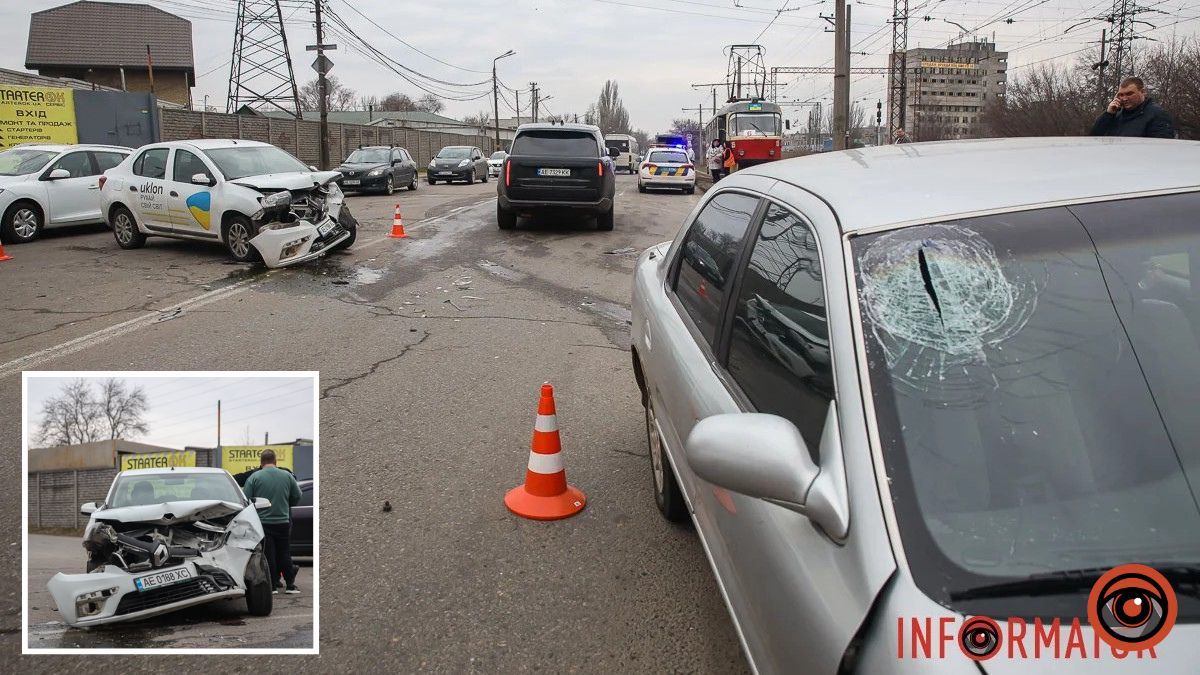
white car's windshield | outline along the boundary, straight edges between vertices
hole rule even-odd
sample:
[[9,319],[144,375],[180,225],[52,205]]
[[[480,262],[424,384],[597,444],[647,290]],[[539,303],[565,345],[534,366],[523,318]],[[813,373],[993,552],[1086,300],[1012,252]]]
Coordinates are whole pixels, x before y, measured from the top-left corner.
[[44,168],[51,159],[56,156],[59,152],[27,148],[14,148],[0,152],[0,175],[7,176],[24,175],[36,172]]
[[507,153],[503,151],[499,151],[492,154],[490,159],[495,160],[502,160],[507,157]]
[[939,593],[1043,572],[1110,567],[1132,561],[1190,564],[1200,560],[1200,427],[1195,408],[1200,356],[1200,235],[1195,226],[1200,194],[1194,193],[981,217],[857,237],[853,241],[868,363],[880,440],[911,568]]
[[275,146],[244,146],[205,150],[204,153],[215,163],[227,180],[232,180],[249,176],[277,173],[285,173],[306,172],[310,169],[293,156]]
[[390,150],[380,148],[378,149],[362,149],[352,152],[346,160],[346,163],[385,163],[389,162]]
[[686,163],[689,161],[686,153],[679,151],[655,151],[650,153],[647,161],[654,163]]
[[195,473],[180,472],[165,474],[119,475],[113,487],[111,503],[106,506],[113,508],[157,504],[173,501],[192,500],[218,500],[242,504],[245,500],[244,494],[229,475],[221,473]]
[[437,154],[436,158],[447,159],[454,159],[469,158],[471,155],[471,149],[463,147],[451,147],[447,148],[444,148]]

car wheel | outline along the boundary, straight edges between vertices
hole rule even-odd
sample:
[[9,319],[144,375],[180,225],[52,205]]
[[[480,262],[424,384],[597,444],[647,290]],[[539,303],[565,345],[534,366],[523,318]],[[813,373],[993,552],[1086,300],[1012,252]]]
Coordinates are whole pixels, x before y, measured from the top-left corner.
[[647,397],[645,408],[646,429],[656,505],[667,520],[674,522],[683,521],[687,516],[687,509],[675,475],[669,460],[666,455],[652,399]]
[[10,243],[25,243],[35,240],[41,233],[44,227],[44,218],[42,210],[35,203],[28,201],[19,201],[8,208],[3,217],[3,225],[0,229],[3,235],[3,240]]
[[233,258],[239,262],[252,262],[258,259],[257,251],[250,242],[257,234],[257,229],[250,220],[241,215],[233,215],[229,220],[224,232],[224,240],[228,250]]
[[348,249],[356,241],[357,235],[358,220],[350,213],[350,211],[344,203],[337,218],[339,224],[350,232],[350,236],[330,249],[331,251],[336,251]]
[[394,177],[389,174],[386,179],[385,183],[384,192],[387,195],[392,195],[394,192]]
[[690,195],[694,194],[695,190],[694,186],[692,187],[688,187],[683,190],[685,194]]
[[481,182],[483,183],[487,183],[489,179],[490,175],[490,169],[486,170],[482,173],[482,177]]
[[609,231],[613,230],[614,224],[614,209],[610,208],[609,210],[597,216],[597,229],[603,231]]
[[497,220],[499,229],[504,230],[511,230],[515,228],[517,219],[516,213],[514,211],[506,209],[498,205],[497,208]]
[[264,544],[260,543],[253,553],[247,564],[244,576],[246,588],[246,601],[248,614],[255,616],[269,616],[273,607],[273,589],[274,581],[270,576],[269,567],[263,550]]
[[408,191],[416,191],[419,185],[419,181],[416,173],[414,171],[414,175],[411,182],[408,186]]
[[430,178],[428,179],[428,183],[431,187],[432,186],[436,185],[436,181],[434,179]]
[[647,189],[645,185],[639,182],[638,187],[639,192],[642,193],[646,193]]
[[145,244],[147,237],[139,230],[135,219],[131,212],[124,206],[119,205],[114,208],[112,215],[112,226],[114,237],[120,248],[125,249],[135,249],[140,248]]
[[475,182],[475,172],[473,168],[467,175],[466,183],[469,185],[473,185]]

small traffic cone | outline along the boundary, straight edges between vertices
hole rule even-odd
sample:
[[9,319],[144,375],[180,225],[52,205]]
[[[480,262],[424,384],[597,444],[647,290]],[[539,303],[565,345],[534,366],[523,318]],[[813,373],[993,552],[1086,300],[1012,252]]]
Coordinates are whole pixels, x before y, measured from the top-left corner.
[[0,242],[0,262],[10,260],[13,258],[7,255],[4,251],[2,242]]
[[542,387],[525,482],[509,491],[505,497],[505,505],[512,512],[523,517],[538,520],[555,520],[573,516],[586,506],[586,497],[582,492],[567,483],[561,455],[561,446],[557,425],[552,385],[545,383]]
[[397,204],[395,210],[392,230],[389,236],[393,238],[406,238],[407,236],[404,230],[400,204]]

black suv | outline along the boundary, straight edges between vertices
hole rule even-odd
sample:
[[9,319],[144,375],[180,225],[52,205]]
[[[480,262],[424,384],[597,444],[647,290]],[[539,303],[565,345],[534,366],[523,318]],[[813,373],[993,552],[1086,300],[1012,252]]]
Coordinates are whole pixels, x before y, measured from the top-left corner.
[[404,148],[392,146],[362,146],[355,150],[335,169],[344,176],[338,183],[344,191],[381,191],[386,194],[391,194],[396,187],[406,187],[410,190],[416,190],[418,185],[416,163]]
[[600,129],[594,125],[535,123],[521,125],[517,130],[510,153],[501,170],[497,188],[498,195],[497,218],[500,230],[515,228],[518,215],[563,211],[572,211],[596,216],[599,230],[612,230],[615,186],[615,166],[612,159],[619,151],[607,150]]

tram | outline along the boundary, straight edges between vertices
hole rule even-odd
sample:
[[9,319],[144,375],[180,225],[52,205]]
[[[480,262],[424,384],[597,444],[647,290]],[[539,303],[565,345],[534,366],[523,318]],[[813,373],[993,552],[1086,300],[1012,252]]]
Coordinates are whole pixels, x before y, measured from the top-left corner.
[[782,155],[782,118],[780,106],[771,102],[754,99],[734,101],[724,106],[705,128],[705,152],[713,139],[719,139],[733,151],[739,169],[780,159]]

